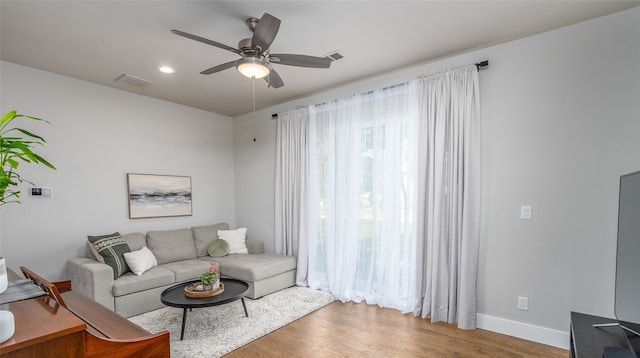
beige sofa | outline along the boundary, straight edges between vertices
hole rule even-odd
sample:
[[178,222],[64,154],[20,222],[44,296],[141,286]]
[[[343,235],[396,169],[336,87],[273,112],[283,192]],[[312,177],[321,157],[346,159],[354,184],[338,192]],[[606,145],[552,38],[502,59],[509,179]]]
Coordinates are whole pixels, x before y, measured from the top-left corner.
[[199,278],[201,274],[209,269],[211,261],[218,261],[222,276],[242,280],[249,284],[249,291],[247,297],[255,299],[291,286],[295,285],[296,261],[294,257],[274,254],[265,254],[263,243],[258,241],[245,240],[249,254],[237,254],[220,257],[212,257],[208,255],[207,249],[210,243],[218,239],[217,234],[218,230],[228,230],[228,224],[220,224],[173,230],[147,232],[146,234],[136,233],[121,235],[131,250],[135,251],[147,247],[154,255],[158,265],[137,276],[130,271],[114,280],[114,271],[111,266],[100,262],[87,249],[87,257],[76,257],[68,261],[68,271],[73,290],[84,294],[124,317],[132,316],[164,307],[160,300],[160,295],[163,290],[177,283]]

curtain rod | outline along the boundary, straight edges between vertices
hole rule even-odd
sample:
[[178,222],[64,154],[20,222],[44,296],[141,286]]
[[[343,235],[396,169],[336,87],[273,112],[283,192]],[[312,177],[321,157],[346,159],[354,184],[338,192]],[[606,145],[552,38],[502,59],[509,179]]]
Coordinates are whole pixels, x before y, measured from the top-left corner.
[[[487,60],[483,60],[483,61],[475,63],[475,65],[477,69],[478,73],[481,69],[483,69],[489,66],[489,61]],[[276,113],[274,114],[272,114],[272,119],[274,120],[278,118],[278,114]]]

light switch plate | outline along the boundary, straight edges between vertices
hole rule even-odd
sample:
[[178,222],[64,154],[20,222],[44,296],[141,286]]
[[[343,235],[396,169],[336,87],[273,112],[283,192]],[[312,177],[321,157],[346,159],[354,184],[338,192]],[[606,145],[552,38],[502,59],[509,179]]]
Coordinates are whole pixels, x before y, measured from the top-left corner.
[[52,195],[52,188],[50,187],[34,187],[30,188],[30,195],[33,197],[51,197]]

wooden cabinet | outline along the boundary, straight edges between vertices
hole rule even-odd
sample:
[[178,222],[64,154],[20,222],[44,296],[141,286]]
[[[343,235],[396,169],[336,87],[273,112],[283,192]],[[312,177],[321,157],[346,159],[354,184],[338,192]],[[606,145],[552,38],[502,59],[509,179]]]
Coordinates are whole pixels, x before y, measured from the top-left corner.
[[[593,324],[613,323],[618,322],[617,320],[574,312],[571,312],[570,350],[571,358],[603,358],[604,347],[617,348],[628,348],[628,343],[622,330],[620,327],[608,327],[594,328]],[[634,346],[637,351],[640,347],[640,337],[630,337],[630,341]],[[633,325],[632,329],[638,329],[637,325]]]

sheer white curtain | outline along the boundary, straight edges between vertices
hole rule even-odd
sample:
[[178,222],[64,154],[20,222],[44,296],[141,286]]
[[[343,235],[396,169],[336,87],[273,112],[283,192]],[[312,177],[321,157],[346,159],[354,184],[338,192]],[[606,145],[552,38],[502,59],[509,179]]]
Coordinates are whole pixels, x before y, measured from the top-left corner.
[[460,328],[471,329],[476,327],[476,288],[480,223],[480,124],[478,72],[473,65],[436,74],[419,79],[420,117],[420,129],[419,162],[420,166],[418,220],[418,244],[417,256],[421,258],[423,281],[422,317],[430,317],[433,322],[439,321],[456,322]]
[[476,289],[480,220],[480,131],[478,77],[475,66],[468,66],[424,77],[397,86],[284,113],[278,116],[276,199],[276,252],[298,256],[298,284],[329,291],[343,301],[365,302],[429,317],[434,321],[457,322],[460,329],[476,328]]
[[417,105],[415,93],[408,83],[394,87],[311,107],[309,111],[309,155],[308,159],[309,177],[309,286],[327,290],[343,301],[366,302],[413,313],[420,302],[416,298],[417,282],[415,249],[416,245],[417,167]]
[[307,203],[306,165],[307,153],[307,129],[309,117],[307,108],[299,108],[278,114],[276,126],[276,176],[275,199],[275,253],[293,256],[297,256],[297,271],[296,284],[307,287],[307,262],[308,258],[306,237],[307,233],[306,221]]

